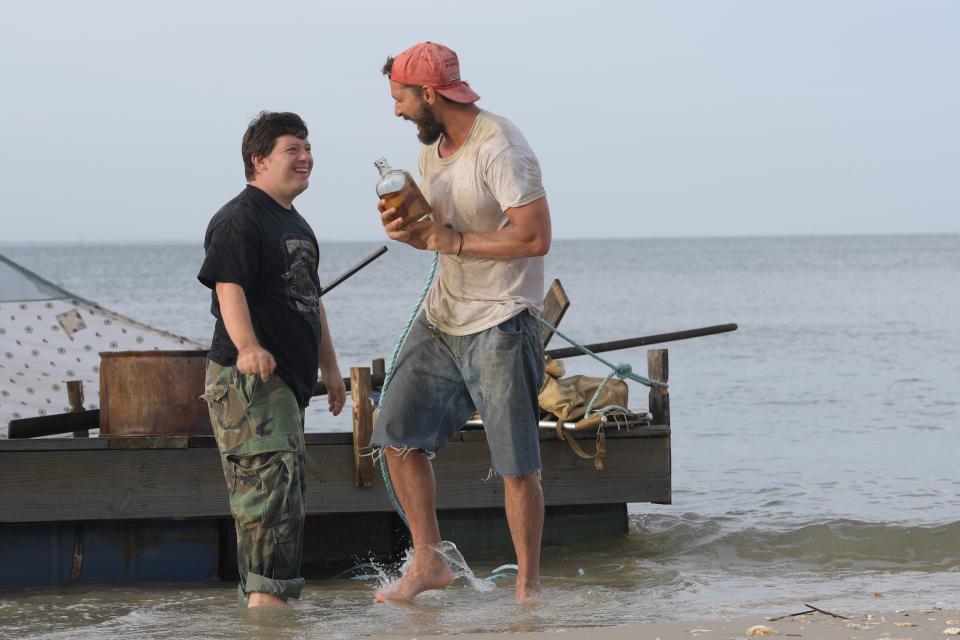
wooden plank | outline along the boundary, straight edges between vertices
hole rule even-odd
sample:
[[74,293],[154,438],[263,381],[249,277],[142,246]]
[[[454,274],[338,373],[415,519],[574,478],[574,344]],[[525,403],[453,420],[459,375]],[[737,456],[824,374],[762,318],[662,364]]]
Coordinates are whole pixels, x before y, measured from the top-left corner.
[[[549,287],[544,300],[544,308],[542,318],[557,328],[570,304],[570,301],[565,292],[559,280],[555,279]],[[544,348],[548,344],[554,333],[550,328],[541,325],[541,338]]]
[[[605,470],[598,472],[591,461],[578,458],[564,441],[541,442],[542,474],[545,501],[546,505],[646,502],[662,502],[670,500],[670,479],[666,473],[669,463],[669,439],[626,439],[608,447]],[[503,483],[495,480],[484,482],[489,464],[489,453],[485,443],[462,443],[443,449],[434,464],[438,490],[437,504],[440,509],[473,507],[478,508],[503,506]],[[457,455],[450,451],[456,447]]]
[[[605,434],[606,439],[635,438],[658,438],[670,435],[670,428],[666,425],[646,425],[638,427],[624,428],[606,427]],[[581,430],[577,431],[567,430],[566,434],[571,435],[578,440],[593,440],[596,436],[596,430]],[[556,440],[557,436],[554,430],[541,428],[539,434],[541,441],[548,440]]]
[[[107,449],[109,445],[108,440],[99,438],[77,439],[69,438],[9,439],[0,439],[0,456],[6,452],[29,451],[62,451]],[[0,464],[4,458],[0,457]]]
[[[179,435],[181,436],[147,436],[115,437],[107,438],[108,444],[108,448],[113,449],[185,449],[191,446],[191,436]],[[211,436],[209,440],[214,440]]]
[[[185,449],[7,451],[0,454],[0,522],[27,522],[162,518],[221,517],[230,515],[219,453],[213,448],[189,448]],[[554,440],[541,442],[544,490],[547,505],[635,502],[670,502],[669,438],[623,438],[609,443],[605,471],[597,472],[590,461],[579,460],[564,442]],[[307,445],[308,470],[306,508],[310,514],[391,511],[391,507],[383,489],[362,489],[354,486],[354,457],[352,445]],[[494,507],[503,505],[502,481],[483,481],[489,469],[489,452],[485,442],[451,442],[435,459],[439,509]]]
[[217,450],[211,449],[167,449],[109,450],[5,452],[0,459],[0,505],[0,522],[17,522],[126,519],[133,518],[220,516],[228,513],[225,484]]
[[372,456],[367,455],[372,433],[372,405],[370,400],[371,386],[371,373],[369,368],[351,367],[351,380],[353,439],[352,444],[354,456],[354,482],[357,487],[372,487],[374,479],[374,472]]
[[[670,425],[670,411],[669,388],[652,385],[649,392],[649,411],[652,417],[651,421],[655,424]],[[668,367],[668,349],[652,349],[647,352],[648,360],[648,378],[667,383],[669,374]]]
[[[109,449],[206,448],[216,448],[215,439],[211,436],[168,436],[166,437],[125,437],[95,438],[76,440],[72,438],[12,439],[0,439],[0,454],[12,451],[61,451]],[[607,439],[662,437],[670,435],[670,427],[666,425],[648,425],[627,429],[606,428]],[[344,431],[325,433],[308,433],[304,436],[307,445],[336,445],[353,444],[353,432]],[[452,441],[479,442],[486,442],[486,436],[482,428],[460,431]],[[557,437],[550,429],[540,429],[540,440],[553,440]],[[594,434],[585,432],[573,432],[578,439],[592,439]]]
[[[83,384],[82,380],[72,380],[67,382],[68,400],[71,413],[79,413],[84,411],[84,401]],[[81,429],[72,432],[74,438],[89,438],[89,429]]]
[[339,432],[319,433],[306,433],[304,437],[307,445],[325,445],[352,444],[353,440],[353,435],[352,431],[343,431]]
[[11,420],[8,424],[8,438],[17,439],[39,437],[62,434],[85,429],[98,428],[100,416],[99,410],[88,410],[75,413],[56,414]]

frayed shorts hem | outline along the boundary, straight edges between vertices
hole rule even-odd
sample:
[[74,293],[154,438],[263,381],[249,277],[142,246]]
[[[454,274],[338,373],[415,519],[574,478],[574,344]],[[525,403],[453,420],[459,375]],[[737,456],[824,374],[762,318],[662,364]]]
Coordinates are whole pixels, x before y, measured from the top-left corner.
[[386,449],[391,449],[395,451],[400,455],[405,456],[410,453],[414,452],[418,452],[422,454],[430,460],[433,460],[437,454],[438,448],[431,448],[428,446],[422,446],[419,443],[413,444],[397,442],[395,443],[375,443],[371,442],[369,446],[371,451],[370,455],[376,462],[383,455]]
[[541,477],[542,467],[536,467],[529,470],[517,472],[501,472],[492,467],[490,467],[488,474],[484,481],[494,478],[521,478],[537,473],[538,479]]

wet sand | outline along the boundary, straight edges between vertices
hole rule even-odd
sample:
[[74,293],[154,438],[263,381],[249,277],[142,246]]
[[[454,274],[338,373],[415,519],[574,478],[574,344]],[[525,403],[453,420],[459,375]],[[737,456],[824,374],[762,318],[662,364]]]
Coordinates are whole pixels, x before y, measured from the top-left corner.
[[[815,613],[773,620],[769,619],[776,616],[760,615],[685,622],[635,624],[613,627],[587,627],[534,632],[519,630],[509,633],[454,634],[472,640],[547,640],[656,640],[723,639],[756,637],[803,638],[809,640],[891,640],[906,639],[921,640],[960,637],[960,609],[927,609],[887,612],[833,612],[850,619],[839,619],[820,613]],[[751,629],[761,625],[768,630]],[[411,638],[411,636],[388,636],[398,638]],[[807,609],[801,606],[798,611]]]

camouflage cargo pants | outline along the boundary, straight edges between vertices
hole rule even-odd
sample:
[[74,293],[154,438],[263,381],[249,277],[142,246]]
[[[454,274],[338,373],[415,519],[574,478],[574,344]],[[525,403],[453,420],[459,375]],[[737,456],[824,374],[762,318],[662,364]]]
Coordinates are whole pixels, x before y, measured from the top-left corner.
[[203,398],[208,404],[213,431],[219,448],[228,492],[231,512],[235,520],[241,596],[256,592],[285,597],[298,598],[305,582],[300,575],[304,521],[304,494],[306,482],[305,448],[303,433],[303,414],[291,390],[279,376],[273,374],[266,383],[256,375],[238,373],[235,367],[226,367],[208,360]]

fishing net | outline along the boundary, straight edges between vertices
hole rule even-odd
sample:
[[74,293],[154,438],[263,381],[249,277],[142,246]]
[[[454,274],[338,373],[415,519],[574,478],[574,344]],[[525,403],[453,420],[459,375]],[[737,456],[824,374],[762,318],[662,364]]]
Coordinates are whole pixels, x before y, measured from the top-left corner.
[[85,408],[96,409],[99,405],[100,352],[112,351],[204,348],[204,346],[182,337],[139,323],[71,293],[0,255],[0,438],[6,437],[7,423],[13,419],[69,412],[66,381],[81,380],[84,384]]

